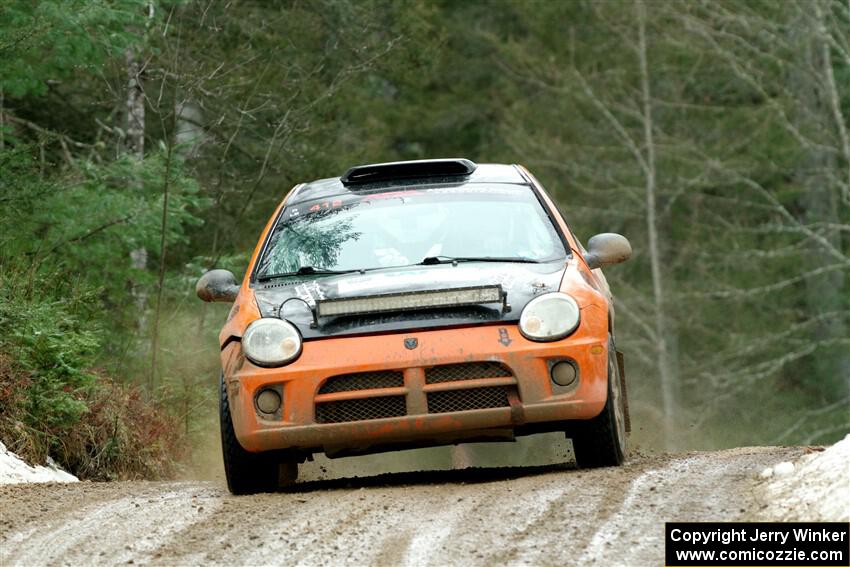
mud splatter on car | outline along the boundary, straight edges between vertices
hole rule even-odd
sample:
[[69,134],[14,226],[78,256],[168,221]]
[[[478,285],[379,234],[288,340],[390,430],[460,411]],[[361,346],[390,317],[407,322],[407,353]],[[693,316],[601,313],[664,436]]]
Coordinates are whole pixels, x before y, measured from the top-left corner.
[[340,177],[298,185],[285,198],[262,233],[241,286],[230,272],[215,270],[203,275],[196,288],[205,301],[232,301],[236,304],[221,332],[221,426],[225,468],[230,490],[240,494],[271,490],[295,480],[299,464],[317,453],[338,456],[475,441],[503,441],[534,432],[562,431],[573,440],[577,463],[583,467],[618,465],[623,462],[628,421],[623,357],[615,348],[613,300],[601,266],[625,261],[632,251],[625,237],[608,233],[590,238],[587,250],[577,241],[557,207],[532,175],[520,165],[475,164],[465,158],[388,163],[354,167]]

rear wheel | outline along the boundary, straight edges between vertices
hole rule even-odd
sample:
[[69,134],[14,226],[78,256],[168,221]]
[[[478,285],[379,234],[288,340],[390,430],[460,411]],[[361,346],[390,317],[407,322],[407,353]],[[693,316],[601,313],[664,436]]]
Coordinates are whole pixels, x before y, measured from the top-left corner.
[[273,453],[251,453],[243,448],[236,437],[231,415],[225,382],[222,375],[220,383],[220,417],[222,449],[225,473],[229,490],[234,494],[240,495],[274,491],[282,485],[294,484],[298,474],[298,465],[296,461],[288,459],[281,463],[279,457]]
[[617,466],[623,463],[625,454],[626,421],[625,414],[625,402],[613,338],[609,334],[608,349],[608,376],[607,401],[601,413],[593,419],[576,423],[572,436],[573,446],[577,465],[581,468],[589,468],[609,466]]

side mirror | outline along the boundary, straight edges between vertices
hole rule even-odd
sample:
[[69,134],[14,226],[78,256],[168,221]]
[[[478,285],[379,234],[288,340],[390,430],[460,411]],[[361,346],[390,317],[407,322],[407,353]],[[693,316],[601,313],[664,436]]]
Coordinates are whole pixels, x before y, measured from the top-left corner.
[[589,267],[592,269],[600,268],[606,265],[620,263],[626,260],[631,256],[632,250],[630,243],[624,236],[614,233],[602,233],[594,236],[589,239],[586,253],[584,258]]
[[196,293],[200,299],[206,302],[233,302],[238,294],[240,288],[237,284],[233,273],[227,270],[219,269],[215,269],[207,272],[197,281],[196,288]]

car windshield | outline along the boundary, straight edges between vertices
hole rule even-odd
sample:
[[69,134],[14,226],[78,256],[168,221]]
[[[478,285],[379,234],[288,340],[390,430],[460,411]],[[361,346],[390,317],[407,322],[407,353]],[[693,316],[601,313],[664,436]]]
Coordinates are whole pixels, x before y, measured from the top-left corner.
[[530,188],[526,186],[503,184],[476,184],[459,187],[439,187],[361,194],[351,194],[300,203],[285,208],[274,229],[256,272],[259,278],[285,274],[304,274],[397,267],[421,263],[425,258],[449,261],[453,258],[497,259],[542,262],[564,258],[567,254],[557,232]]

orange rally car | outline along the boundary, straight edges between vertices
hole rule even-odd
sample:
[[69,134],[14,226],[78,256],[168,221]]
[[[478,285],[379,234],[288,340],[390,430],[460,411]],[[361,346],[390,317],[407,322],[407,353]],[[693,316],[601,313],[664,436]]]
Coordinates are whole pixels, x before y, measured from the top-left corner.
[[624,236],[607,233],[591,237],[586,251],[573,235],[552,199],[525,168],[515,165],[476,164],[464,158],[369,164],[352,168],[342,176],[299,185],[292,189],[266,226],[240,286],[227,270],[209,270],[196,284],[202,300],[235,302],[220,335],[222,369],[220,412],[224,463],[229,489],[237,494],[267,491],[295,481],[299,463],[321,451],[331,457],[462,442],[511,440],[516,435],[562,430],[572,440],[577,463],[582,467],[618,465],[623,461],[628,418],[622,356],[615,350],[613,300],[600,267],[627,260],[632,250]]

